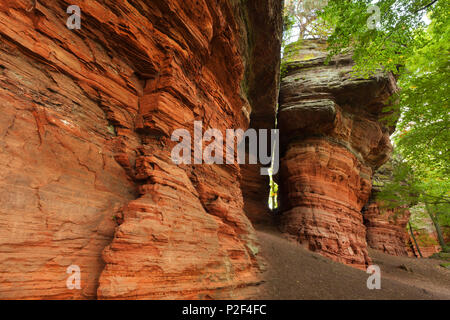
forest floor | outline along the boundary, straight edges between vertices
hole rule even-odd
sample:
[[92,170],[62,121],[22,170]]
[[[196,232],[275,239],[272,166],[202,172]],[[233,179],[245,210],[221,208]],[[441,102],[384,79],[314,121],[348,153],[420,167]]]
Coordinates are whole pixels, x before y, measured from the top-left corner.
[[266,281],[262,286],[260,299],[283,300],[312,299],[429,299],[450,299],[450,271],[440,266],[443,261],[434,259],[421,259],[391,256],[374,250],[368,251],[375,265],[379,266],[381,270],[381,289],[368,290],[366,282],[370,275],[362,271],[333,261],[303,248],[296,243],[287,239],[274,227],[257,227],[257,232],[261,246],[263,256],[268,264],[265,274]]

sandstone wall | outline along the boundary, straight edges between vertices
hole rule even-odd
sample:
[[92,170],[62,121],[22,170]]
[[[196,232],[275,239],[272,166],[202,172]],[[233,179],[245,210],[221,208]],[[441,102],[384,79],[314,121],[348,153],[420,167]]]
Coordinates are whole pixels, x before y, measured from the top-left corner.
[[372,193],[368,203],[363,209],[363,217],[367,232],[367,242],[370,247],[392,255],[403,256],[413,256],[413,252],[410,246],[410,237],[407,229],[407,225],[411,214],[409,210],[404,208],[398,208],[390,209],[383,207],[382,203],[377,199],[377,195],[385,183],[391,179],[393,167],[391,160],[376,171],[373,180],[373,184]]
[[[430,218],[429,224],[424,226],[418,230],[414,230],[414,234],[422,255],[425,258],[429,257],[436,253],[438,253],[443,250],[439,244],[438,238],[431,219]],[[413,241],[413,256],[420,257],[416,246]]]
[[369,199],[371,192],[371,181],[374,170],[389,159],[392,148],[389,137],[392,128],[388,128],[381,123],[382,110],[385,102],[396,88],[393,76],[380,74],[370,79],[355,78],[351,76],[352,60],[347,56],[338,57],[326,65],[324,43],[305,40],[299,53],[294,59],[286,64],[286,72],[281,82],[280,103],[278,123],[280,129],[282,154],[280,178],[281,190],[281,226],[283,231],[306,247],[340,262],[362,268],[371,262],[367,252],[366,232],[361,211]]
[[[14,0],[0,3],[0,142],[0,298],[112,299],[117,298],[243,298],[251,296],[260,279],[260,264],[254,231],[245,214],[238,166],[177,166],[172,163],[170,134],[174,129],[185,128],[192,132],[194,120],[202,120],[205,128],[248,128],[251,114],[275,101],[277,64],[279,48],[279,27],[273,28],[272,24],[281,22],[281,2],[271,0],[261,7],[258,1],[181,1],[177,0],[127,1],[45,1]],[[68,30],[66,9],[70,4],[79,5],[82,11],[81,30]],[[66,268],[77,264],[81,270],[81,290],[68,290]],[[259,96],[255,84],[262,74],[266,77],[266,96]],[[272,31],[255,35],[257,28]]]
[[406,228],[409,220],[410,214],[409,210],[387,209],[383,208],[375,201],[370,201],[370,202],[363,211],[364,223],[367,229],[367,242],[370,247],[384,252],[385,253],[398,256],[407,256],[412,255],[412,251],[410,247],[410,237]]

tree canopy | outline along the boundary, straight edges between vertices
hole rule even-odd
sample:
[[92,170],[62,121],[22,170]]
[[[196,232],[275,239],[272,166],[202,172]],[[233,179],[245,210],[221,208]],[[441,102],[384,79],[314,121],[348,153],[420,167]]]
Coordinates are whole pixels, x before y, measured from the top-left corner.
[[441,245],[445,247],[440,226],[450,226],[450,217],[449,142],[450,110],[448,106],[450,69],[449,61],[450,41],[450,2],[445,0],[389,0],[371,1],[367,0],[349,1],[331,0],[321,13],[321,17],[332,26],[333,30],[328,39],[331,56],[352,50],[356,66],[353,71],[359,76],[370,76],[380,69],[393,73],[397,76],[400,89],[387,111],[392,111],[391,120],[398,120],[396,132],[392,138],[398,155],[391,182],[385,185],[379,197],[390,206],[414,206],[423,203],[424,211],[428,213],[436,228]]

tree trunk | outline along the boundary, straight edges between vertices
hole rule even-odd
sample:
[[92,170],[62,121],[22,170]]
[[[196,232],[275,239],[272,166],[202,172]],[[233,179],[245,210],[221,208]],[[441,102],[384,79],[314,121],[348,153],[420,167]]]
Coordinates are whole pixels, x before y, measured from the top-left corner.
[[411,235],[412,238],[414,242],[418,252],[421,258],[423,258],[423,256],[421,252],[418,244],[414,235],[412,227],[410,222],[408,222],[409,227]]

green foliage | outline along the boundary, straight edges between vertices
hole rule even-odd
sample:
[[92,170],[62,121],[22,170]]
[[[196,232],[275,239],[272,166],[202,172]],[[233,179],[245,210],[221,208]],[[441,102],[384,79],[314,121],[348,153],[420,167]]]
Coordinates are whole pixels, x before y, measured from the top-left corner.
[[294,59],[301,47],[304,39],[326,39],[331,32],[329,25],[319,15],[319,14],[328,1],[325,0],[319,1],[309,0],[286,0],[283,14],[284,24],[282,48],[282,53],[283,57],[282,61],[281,70],[282,78],[286,73],[286,64]]
[[429,234],[425,232],[421,231],[418,231],[418,235],[416,235],[416,239],[418,243],[422,246],[428,247],[438,245],[437,241],[435,239],[431,238]]
[[314,38],[315,39],[324,39],[330,34],[330,30],[328,26],[318,14],[327,4],[327,0],[286,0],[284,12],[285,26],[288,26],[286,35],[288,39],[293,36],[291,31],[295,29],[298,39]]
[[[402,160],[398,156],[393,159],[393,171],[391,176],[387,182],[382,186],[382,190],[378,193],[377,197],[383,207],[392,209],[396,208],[400,214],[402,209],[411,208],[412,215],[411,222],[416,230],[421,230],[425,219],[431,219],[438,233],[442,233],[442,228],[450,227],[450,179],[436,176],[436,172],[428,171],[417,174],[409,161]],[[441,236],[443,250],[445,248],[445,242]]]
[[290,12],[288,7],[285,7],[283,11],[283,24],[284,40],[287,40],[291,35],[293,28],[295,24],[295,20],[294,16]]
[[445,24],[441,21],[433,20],[426,33],[427,44],[416,50],[406,63],[407,67],[398,80],[402,90],[398,96],[402,114],[402,118],[398,125],[398,132],[395,137],[396,146],[405,158],[417,167],[421,167],[423,171],[430,170],[439,172],[441,176],[448,176],[450,172],[449,164],[450,160],[449,144],[450,138],[450,121],[448,99],[450,95],[449,80],[450,66],[448,56],[450,49],[450,24]]
[[[375,28],[369,28],[368,21],[374,14],[368,10],[373,1],[369,0],[354,0],[350,1],[330,0],[328,5],[320,16],[334,26],[334,32],[329,38],[331,56],[351,50],[354,52],[354,59],[357,65],[355,70],[361,75],[370,75],[380,68],[397,73],[399,65],[405,65],[406,60],[419,48],[424,45],[423,36],[425,25],[423,21],[423,13],[428,9],[424,8],[431,1],[425,0],[382,0],[375,2],[380,11],[380,19]],[[438,3],[436,6],[440,6],[439,10],[445,10],[448,5]],[[442,3],[447,1],[438,1]]]
[[395,208],[399,206],[404,206],[411,207],[421,203],[426,203],[430,205],[436,206],[436,210],[443,211],[439,206],[446,206],[450,205],[450,180],[442,177],[436,176],[433,171],[423,172],[419,175],[412,167],[410,162],[402,159],[397,155],[393,160],[393,172],[388,182],[384,183],[382,190],[379,194],[379,198],[389,202],[390,208]]
[[284,47],[283,57],[281,63],[281,78],[285,77],[287,73],[287,63],[293,61],[294,58],[301,48],[303,43],[304,42],[300,39],[299,41],[293,42],[289,44]]
[[[450,110],[448,106],[450,69],[449,61],[450,43],[450,1],[446,0],[330,0],[326,7],[307,12],[295,9],[304,7],[306,0],[293,0],[289,2],[290,9],[285,11],[285,33],[283,50],[282,77],[286,72],[286,64],[293,59],[307,33],[316,30],[326,30],[323,35],[328,35],[329,61],[334,55],[352,52],[356,64],[353,70],[354,76],[361,77],[373,76],[381,71],[394,73],[398,79],[399,92],[393,96],[391,105],[384,111],[390,111],[390,121],[397,122],[397,129],[393,137],[397,154],[390,182],[385,184],[379,198],[388,208],[414,208],[416,223],[430,217],[437,229],[450,226],[450,149]],[[296,27],[305,31],[300,33],[300,41],[290,44],[288,40]],[[379,19],[373,25],[373,17],[378,18],[374,11],[369,8],[375,4],[379,10]],[[425,22],[427,16],[429,24]]]

